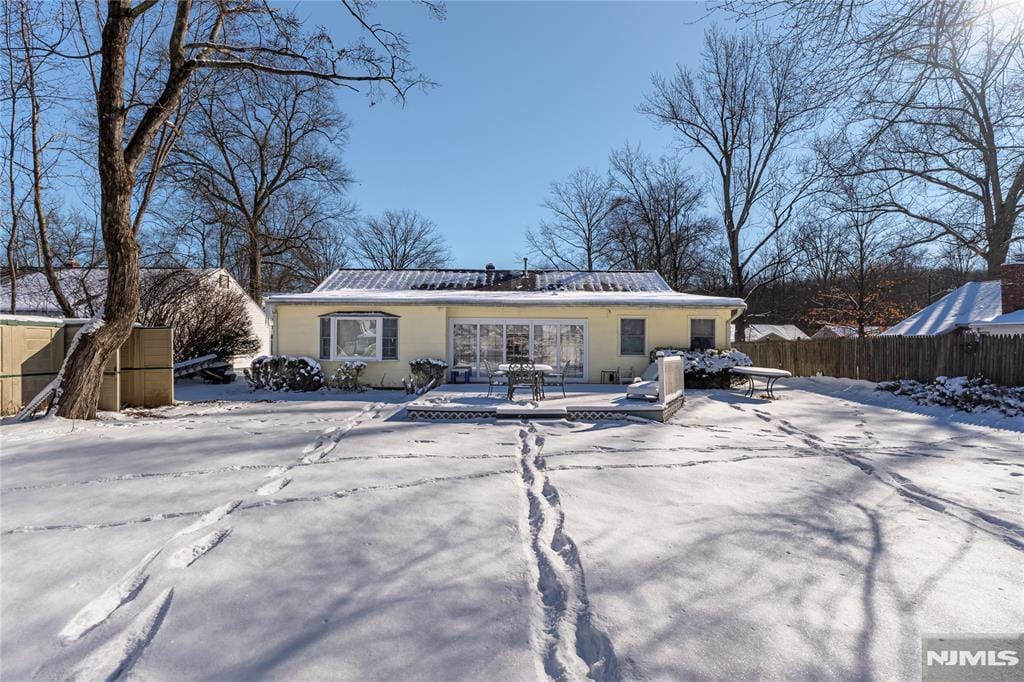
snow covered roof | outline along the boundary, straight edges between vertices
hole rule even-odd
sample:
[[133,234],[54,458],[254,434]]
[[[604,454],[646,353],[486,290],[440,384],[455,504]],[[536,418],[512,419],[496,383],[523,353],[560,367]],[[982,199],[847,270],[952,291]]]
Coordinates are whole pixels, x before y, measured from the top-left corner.
[[432,290],[375,290],[345,289],[324,292],[318,291],[302,294],[283,294],[268,298],[268,303],[340,303],[366,305],[399,304],[470,305],[508,305],[512,306],[535,305],[592,305],[596,306],[619,305],[696,307],[745,307],[743,300],[738,298],[707,296],[669,291],[642,292],[588,291],[566,291],[560,290],[540,291]]
[[[825,325],[816,332],[811,338],[815,339],[840,338],[853,338],[858,336],[858,327],[842,325]],[[865,333],[869,336],[879,334],[881,328],[877,326],[865,326]]]
[[475,290],[502,291],[552,291],[639,292],[672,291],[659,273],[652,271],[583,271],[533,270],[524,275],[523,270],[423,269],[395,270],[338,269],[313,290],[317,293],[350,290],[426,291]]
[[[86,318],[102,312],[106,294],[107,268],[60,268],[56,273],[62,289],[74,309],[76,316]],[[22,272],[17,279],[17,313],[31,313],[53,317],[63,316],[43,271]],[[179,270],[164,268],[141,268],[143,287],[147,279],[163,276]],[[9,284],[6,280],[0,290],[0,311],[10,311],[11,295]],[[205,269],[183,269],[194,274],[203,275],[220,271],[215,268]]]
[[1015,311],[1001,315],[986,321],[973,322],[970,326],[981,326],[986,327],[1007,325],[1008,326],[1024,326],[1024,309]]
[[[745,334],[747,341],[755,341],[773,336],[785,340],[808,339],[809,337],[795,325],[791,324],[766,324],[760,323],[747,325]],[[731,328],[731,340],[734,340],[735,332]]]
[[536,270],[524,274],[521,270],[422,269],[397,270],[338,269],[311,292],[299,294],[279,294],[268,297],[268,303],[341,303],[375,305],[388,303],[462,305],[621,305],[704,307],[746,307],[742,299],[681,293],[673,291],[659,274],[653,271],[582,271]]
[[986,322],[1000,315],[1001,311],[1001,285],[999,281],[984,281],[967,283],[885,331],[882,335],[939,335],[951,332],[958,328],[977,322]]

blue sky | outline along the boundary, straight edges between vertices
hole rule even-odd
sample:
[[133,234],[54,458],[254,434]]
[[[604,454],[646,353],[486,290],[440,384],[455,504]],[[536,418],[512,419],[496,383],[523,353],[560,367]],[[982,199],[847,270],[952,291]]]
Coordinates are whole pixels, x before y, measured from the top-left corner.
[[[339,92],[340,102],[353,123],[345,161],[358,181],[349,194],[367,214],[390,208],[412,208],[434,221],[450,242],[456,266],[481,267],[487,262],[513,267],[525,253],[524,232],[546,214],[540,205],[551,182],[584,165],[605,169],[608,151],[629,141],[656,155],[673,149],[672,135],[636,112],[654,71],[669,72],[677,63],[692,64],[698,61],[706,8],[703,2],[449,2],[447,20],[438,23],[420,6],[398,2],[380,4],[371,17],[386,26],[404,32],[411,41],[415,66],[440,85],[428,92],[413,92],[404,106],[384,100],[371,108],[362,96]],[[305,2],[298,13],[338,35],[347,35],[347,19],[334,2]]]

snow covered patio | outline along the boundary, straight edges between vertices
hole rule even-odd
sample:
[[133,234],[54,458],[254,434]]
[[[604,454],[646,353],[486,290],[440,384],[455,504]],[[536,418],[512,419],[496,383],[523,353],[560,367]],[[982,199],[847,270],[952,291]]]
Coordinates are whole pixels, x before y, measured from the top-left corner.
[[587,674],[600,679],[742,679],[758,677],[920,679],[920,634],[1024,631],[1024,484],[1024,421],[920,406],[859,381],[793,379],[775,403],[721,391],[687,391],[687,405],[666,423],[631,421],[414,421],[401,418],[405,397],[395,392],[292,394],[249,393],[240,385],[179,387],[178,398],[219,400],[124,414],[96,423],[53,421],[0,426],[0,517],[2,640],[0,678],[105,678],[123,675],[145,679],[536,679]]
[[626,387],[618,385],[586,384],[566,385],[564,398],[560,387],[548,387],[545,400],[539,401],[530,400],[526,389],[518,390],[514,401],[506,400],[506,386],[495,386],[488,397],[486,384],[447,384],[408,404],[404,413],[412,419],[453,420],[478,419],[569,419],[575,421],[620,420],[635,418],[663,421],[681,407],[682,401],[677,401],[667,406],[661,402],[626,398]]

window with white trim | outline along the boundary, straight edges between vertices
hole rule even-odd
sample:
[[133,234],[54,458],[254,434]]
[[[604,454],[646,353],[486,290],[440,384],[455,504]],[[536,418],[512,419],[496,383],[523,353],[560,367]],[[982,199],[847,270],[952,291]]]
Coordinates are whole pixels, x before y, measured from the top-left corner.
[[715,348],[715,319],[691,319],[690,323],[691,329],[691,333],[690,350],[705,350]]
[[641,318],[629,319],[631,318],[622,318],[620,321],[620,355],[646,355],[646,320]]
[[351,360],[373,361],[398,359],[398,318],[393,316],[356,314],[335,314],[322,316],[320,320],[320,359],[340,361]]

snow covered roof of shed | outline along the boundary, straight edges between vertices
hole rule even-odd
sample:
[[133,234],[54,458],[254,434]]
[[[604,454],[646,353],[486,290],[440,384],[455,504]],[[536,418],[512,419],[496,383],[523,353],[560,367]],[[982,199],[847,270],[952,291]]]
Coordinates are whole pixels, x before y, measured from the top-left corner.
[[[790,324],[772,324],[757,323],[747,325],[745,335],[747,341],[755,341],[773,336],[785,340],[808,339],[808,335],[801,330],[796,325]],[[735,330],[733,326],[730,330],[730,340],[735,340]]]
[[374,270],[342,269],[334,272],[311,292],[300,294],[281,294],[268,297],[269,303],[297,303],[340,302],[371,305],[385,303],[472,305],[663,305],[702,307],[745,307],[743,299],[674,292],[657,272],[649,271],[583,271],[535,270],[525,274],[520,270],[475,270],[463,269],[441,270]]
[[987,322],[1001,314],[1001,284],[998,280],[967,283],[885,331],[882,335],[939,335],[951,332],[958,328],[977,322]]

